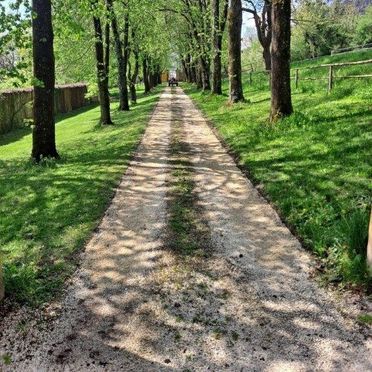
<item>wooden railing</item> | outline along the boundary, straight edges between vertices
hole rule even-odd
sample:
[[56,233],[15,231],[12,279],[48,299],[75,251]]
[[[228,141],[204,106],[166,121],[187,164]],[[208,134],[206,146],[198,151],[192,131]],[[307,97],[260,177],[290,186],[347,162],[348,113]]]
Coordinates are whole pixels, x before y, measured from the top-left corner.
[[[302,81],[309,81],[324,80],[328,81],[327,90],[329,92],[333,89],[335,80],[338,79],[365,79],[372,78],[372,74],[335,76],[335,69],[336,69],[348,66],[354,66],[368,64],[372,64],[372,58],[367,60],[350,62],[327,64],[320,64],[315,66],[301,67],[292,68],[291,70],[294,71],[294,75],[290,78],[295,81],[296,90],[299,86],[300,79]],[[320,69],[321,68],[328,68],[328,77],[306,77],[300,78],[300,71]],[[249,74],[249,83],[252,84],[253,82],[253,74],[266,74],[269,78],[269,82],[271,79],[271,70],[252,71],[254,70],[244,70],[241,72],[245,72]]]

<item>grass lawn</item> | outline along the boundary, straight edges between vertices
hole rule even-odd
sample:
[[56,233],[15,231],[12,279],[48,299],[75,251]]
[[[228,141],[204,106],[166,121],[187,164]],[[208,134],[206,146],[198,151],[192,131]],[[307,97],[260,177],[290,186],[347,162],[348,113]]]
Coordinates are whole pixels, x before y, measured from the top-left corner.
[[115,125],[104,127],[98,125],[99,107],[87,107],[59,117],[56,126],[57,147],[62,159],[58,161],[47,161],[40,165],[35,165],[29,160],[31,149],[31,135],[29,129],[15,131],[0,137],[0,247],[4,262],[4,274],[7,293],[18,301],[36,304],[45,301],[57,291],[65,279],[76,267],[76,254],[86,241],[99,222],[127,165],[131,155],[135,149],[145,128],[152,110],[159,97],[160,87],[152,95],[140,96],[138,103],[130,112],[117,112],[117,103],[112,103],[112,114]]
[[[282,216],[303,240],[304,244],[321,257],[326,265],[325,278],[332,281],[347,283],[370,284],[371,280],[366,273],[365,260],[369,215],[372,198],[372,99],[371,80],[338,80],[333,91],[327,95],[327,82],[301,82],[297,90],[293,88],[293,101],[295,113],[291,117],[272,125],[268,123],[270,96],[267,79],[262,75],[249,86],[248,76],[244,76],[245,97],[249,102],[232,106],[227,104],[228,85],[225,81],[223,97],[204,94],[191,85],[184,85],[185,90],[211,120],[229,147],[239,156],[241,163],[250,173],[254,181],[280,212]],[[371,64],[353,68],[352,74],[371,73]],[[335,56],[336,62],[349,59],[349,53],[340,60],[340,56]],[[363,57],[372,59],[372,51],[368,51]],[[360,55],[350,60],[363,59]],[[332,62],[322,60],[314,63]]]

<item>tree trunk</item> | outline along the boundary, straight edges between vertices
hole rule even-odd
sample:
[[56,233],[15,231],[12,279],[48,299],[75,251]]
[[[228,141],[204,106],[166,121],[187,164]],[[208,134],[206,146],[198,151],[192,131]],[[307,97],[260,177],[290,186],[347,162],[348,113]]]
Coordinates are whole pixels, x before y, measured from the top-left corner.
[[110,112],[110,101],[108,83],[108,76],[106,72],[103,39],[101,22],[99,18],[93,15],[93,21],[95,33],[95,46],[96,58],[97,78],[99,93],[100,108],[101,114],[100,123],[103,125],[108,125],[112,124]]
[[129,110],[129,100],[128,91],[127,84],[128,86],[127,76],[127,72],[129,57],[129,16],[128,9],[125,14],[124,21],[124,26],[123,53],[123,57],[124,55],[123,62],[123,82],[122,82],[124,86],[123,89],[123,105],[120,109],[127,111]]
[[204,91],[207,91],[211,89],[210,82],[210,67],[205,58],[204,57],[200,57],[201,79],[203,92]]
[[34,124],[33,135],[32,158],[38,162],[43,158],[47,157],[58,158],[59,156],[56,149],[55,134],[54,101],[55,77],[55,65],[53,45],[53,34],[51,0],[33,0],[32,5],[32,10],[35,15],[32,22],[33,42],[33,52],[34,74],[35,81],[34,90]]
[[[135,62],[133,73],[130,77],[130,95],[132,104],[136,104],[137,103],[137,99],[136,84],[138,76],[139,70],[139,53],[136,45],[133,50],[133,51]],[[135,40],[134,37],[133,35],[133,40]]]
[[200,65],[200,61],[196,69],[196,84],[198,89],[202,89],[203,87],[203,79]]
[[149,93],[151,89],[150,86],[149,82],[148,69],[148,64],[147,57],[143,57],[143,78],[145,89],[145,94]]
[[106,74],[109,79],[110,65],[110,24],[109,20],[107,20],[105,28],[105,64]]
[[221,57],[222,45],[223,33],[225,29],[228,5],[228,0],[224,0],[224,7],[222,15],[222,20],[220,13],[220,0],[212,0],[213,24],[212,32],[213,32],[212,38],[213,40],[213,57],[212,80],[212,92],[215,94],[222,95],[222,64]]
[[293,111],[291,97],[290,74],[290,36],[291,32],[290,28],[291,6],[291,0],[273,0],[272,5],[272,28],[271,59],[271,116],[270,114],[271,121],[275,121],[281,117],[290,115]]
[[193,83],[197,83],[197,70],[194,63],[192,63],[190,69],[191,82]]
[[212,0],[213,24],[212,32],[213,44],[213,58],[212,81],[212,93],[220,95],[222,94],[221,61],[221,56],[222,40],[220,36],[220,0]]
[[229,50],[229,91],[230,89],[229,99],[232,104],[240,101],[244,101],[241,74],[241,40],[242,18],[242,5],[241,0],[230,0],[230,6],[228,12],[228,28]]
[[266,71],[270,71],[271,69],[271,58],[270,44],[271,43],[262,45],[263,47],[263,57]]
[[[113,8],[112,4],[112,0],[107,0],[107,3],[110,14],[111,21],[111,25],[113,33],[115,45],[115,51],[117,59],[118,69],[118,77],[119,99],[119,110],[124,111],[128,111],[129,109],[128,93],[127,86],[127,61],[125,58],[125,51],[123,52],[122,44],[115,14]],[[124,34],[128,31],[126,25],[125,27]],[[127,25],[127,19],[126,22]]]

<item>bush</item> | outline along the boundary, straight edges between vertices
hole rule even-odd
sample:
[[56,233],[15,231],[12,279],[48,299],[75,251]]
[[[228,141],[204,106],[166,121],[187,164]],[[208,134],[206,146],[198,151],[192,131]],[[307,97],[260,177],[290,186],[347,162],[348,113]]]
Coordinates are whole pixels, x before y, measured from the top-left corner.
[[357,45],[363,45],[367,44],[372,43],[372,5],[371,5],[366,8],[365,14],[360,17],[357,24],[355,38],[354,40]]

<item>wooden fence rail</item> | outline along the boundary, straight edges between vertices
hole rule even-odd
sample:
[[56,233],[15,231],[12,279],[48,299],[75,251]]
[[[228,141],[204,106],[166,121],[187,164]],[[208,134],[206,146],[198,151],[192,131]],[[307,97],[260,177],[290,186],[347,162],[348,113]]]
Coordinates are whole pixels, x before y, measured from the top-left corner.
[[[26,121],[32,118],[33,88],[27,88],[25,89],[17,89],[5,91],[0,91],[0,134],[6,133],[16,128],[24,126]],[[81,107],[87,104],[88,102],[85,97],[87,92],[87,85],[82,83],[75,84],[56,86],[55,95],[55,113],[65,113]]]
[[[368,64],[372,64],[372,59],[367,60],[341,63],[325,64],[314,66],[299,67],[293,68],[294,72],[294,76],[290,76],[293,81],[294,79],[296,90],[299,86],[299,81],[308,81],[325,80],[328,82],[327,87],[327,91],[331,92],[334,86],[335,79],[365,79],[372,78],[372,74],[356,75],[335,76],[335,69],[337,69],[348,66],[355,66]],[[300,71],[318,69],[320,68],[328,68],[328,77],[312,77],[300,78]],[[271,70],[252,71],[254,70],[244,70],[241,72],[245,72],[249,73],[249,84],[251,85],[253,82],[253,74],[266,74],[271,81]]]

